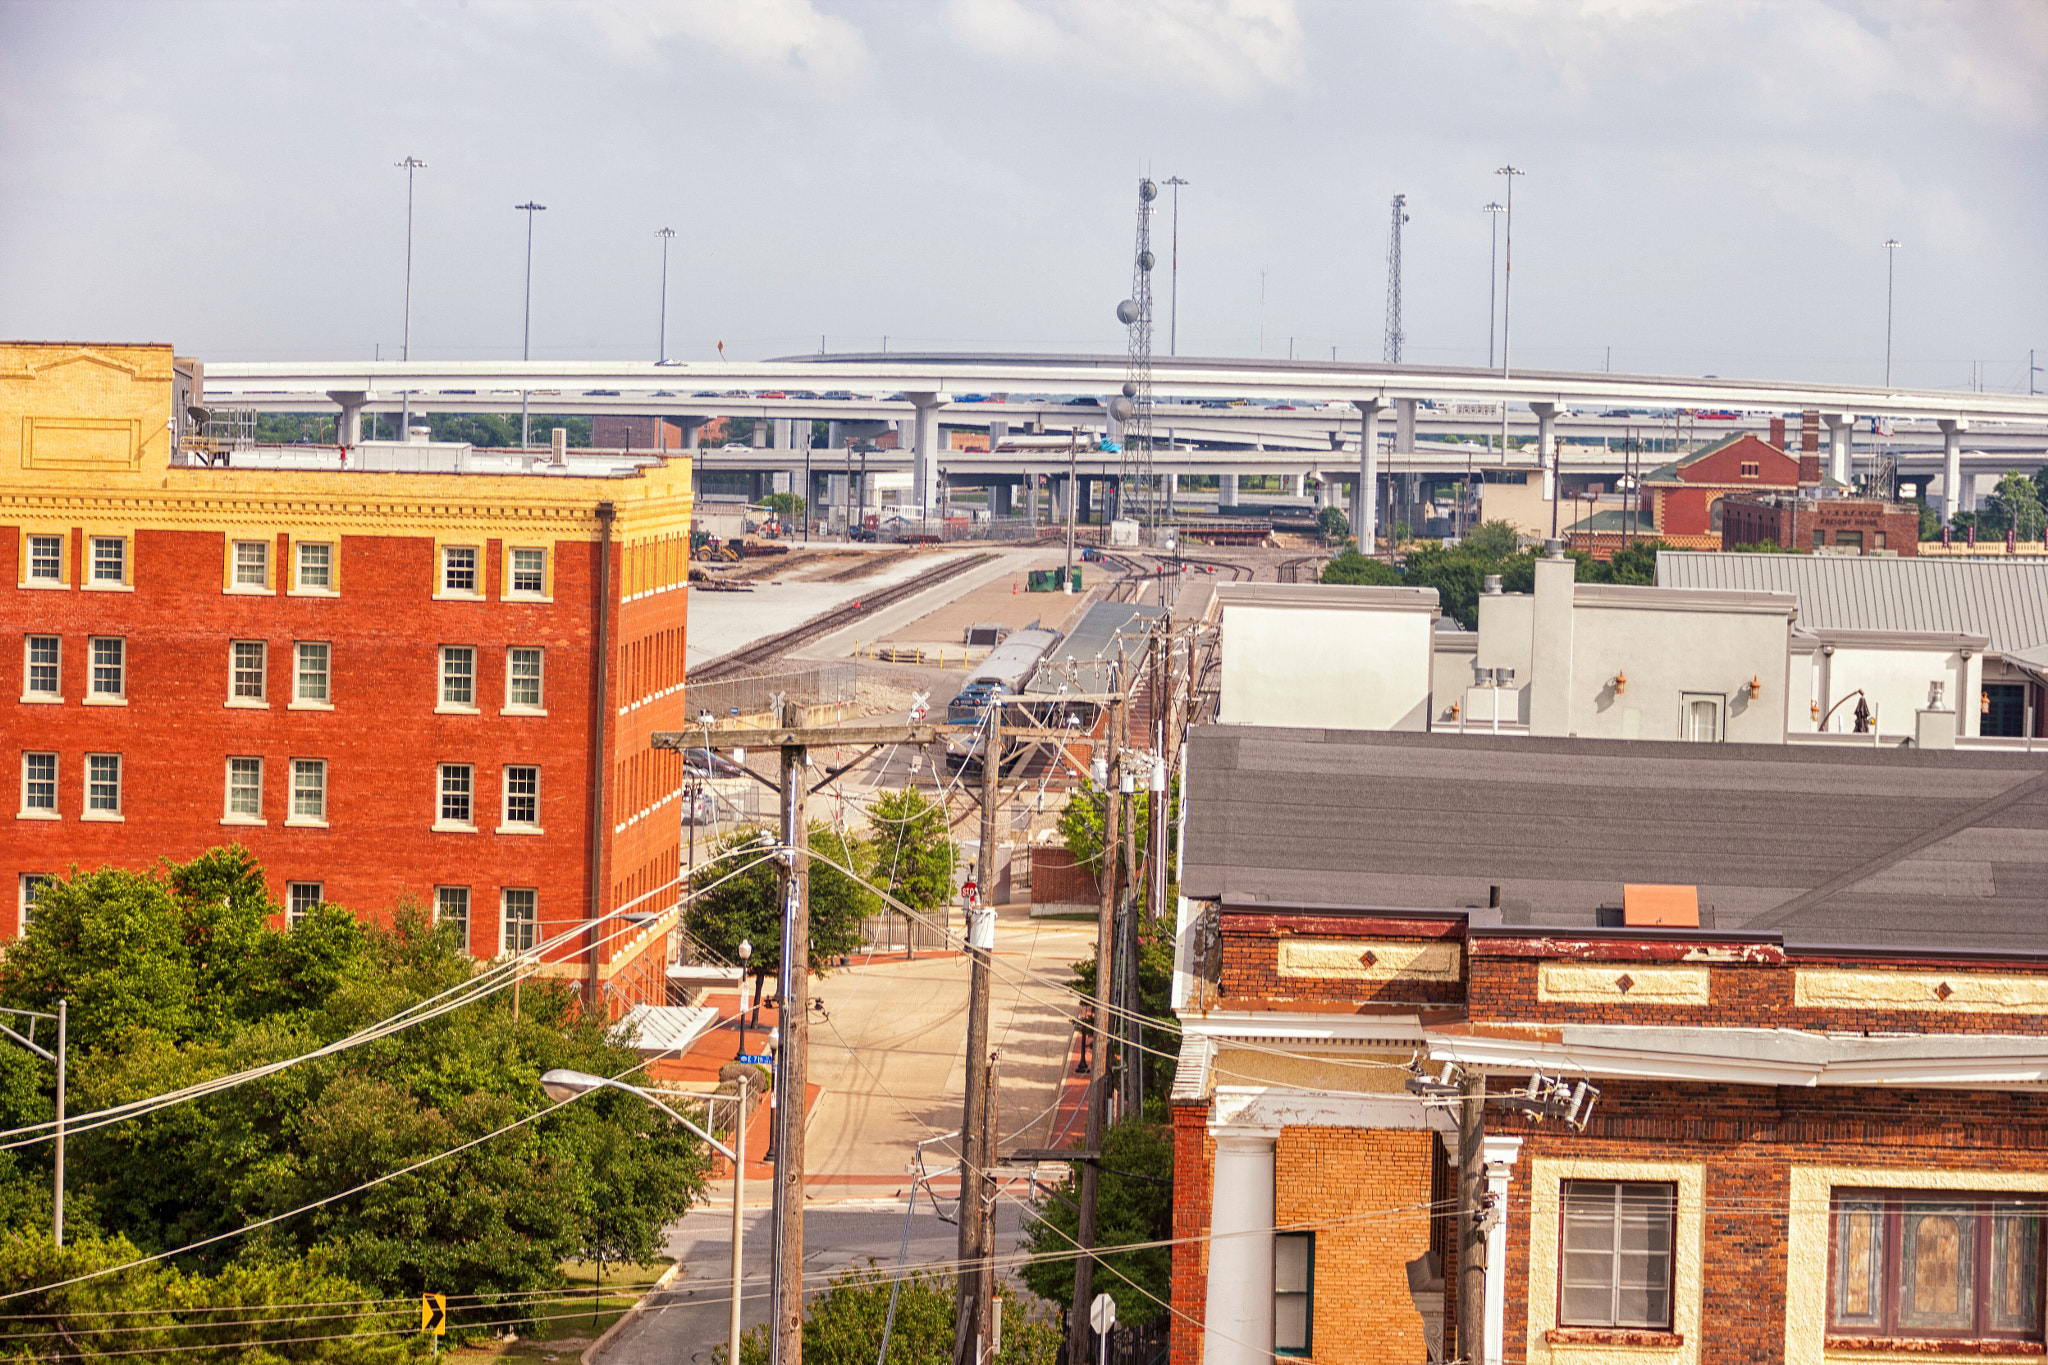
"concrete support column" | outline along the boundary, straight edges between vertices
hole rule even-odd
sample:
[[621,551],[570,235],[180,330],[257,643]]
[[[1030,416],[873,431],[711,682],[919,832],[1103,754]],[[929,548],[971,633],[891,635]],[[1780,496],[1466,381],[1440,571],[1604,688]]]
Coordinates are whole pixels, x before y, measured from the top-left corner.
[[1029,524],[1035,527],[1039,521],[1039,476],[1035,474],[1026,474],[1025,479],[1026,507],[1026,517]]
[[1851,441],[1855,419],[1854,413],[1822,413],[1823,418],[1828,427],[1829,445],[1829,475],[1840,483],[1847,484],[1850,480]]
[[1487,1235],[1486,1276],[1484,1288],[1484,1327],[1481,1360],[1484,1365],[1502,1365],[1505,1360],[1505,1294],[1508,1261],[1507,1248],[1507,1215],[1512,1169],[1523,1141],[1520,1137],[1487,1136],[1482,1139],[1484,1161],[1483,1176],[1494,1208],[1502,1211]]
[[1351,519],[1361,553],[1372,554],[1376,548],[1378,531],[1377,498],[1379,463],[1378,424],[1382,403],[1378,398],[1354,401],[1361,415],[1361,433],[1358,484]]
[[1006,481],[990,485],[988,506],[992,517],[1008,517],[1013,515],[1013,485]]
[[370,395],[359,391],[330,391],[327,396],[340,406],[341,411],[337,421],[336,445],[351,449],[361,443],[362,409]]
[[1413,398],[1395,399],[1396,422],[1394,451],[1404,454],[1412,454],[1414,450],[1417,404],[1417,400]]
[[1960,419],[1938,419],[1937,423],[1944,436],[1943,521],[1950,521],[1958,511],[1971,510],[1964,494],[1960,460],[1960,435],[1967,425]]
[[1273,1341],[1275,1187],[1277,1130],[1221,1130],[1216,1135],[1202,1361],[1207,1365],[1271,1365]]
[[1227,508],[1236,508],[1239,500],[1239,475],[1235,473],[1219,474],[1218,506],[1220,511]]
[[939,477],[938,412],[950,400],[950,395],[939,393],[913,393],[907,395],[916,406],[914,448],[912,459],[913,485],[913,503],[926,515],[936,514],[940,499]]
[[1284,491],[1287,496],[1297,498],[1303,496],[1306,475],[1299,473],[1292,473],[1284,476]]

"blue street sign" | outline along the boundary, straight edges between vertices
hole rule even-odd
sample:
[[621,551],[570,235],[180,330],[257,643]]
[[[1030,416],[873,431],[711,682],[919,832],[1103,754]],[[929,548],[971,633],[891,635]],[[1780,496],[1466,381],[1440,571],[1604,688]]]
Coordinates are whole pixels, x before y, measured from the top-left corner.
[[737,1062],[761,1065],[771,1065],[771,1059],[767,1054],[741,1054],[736,1058]]

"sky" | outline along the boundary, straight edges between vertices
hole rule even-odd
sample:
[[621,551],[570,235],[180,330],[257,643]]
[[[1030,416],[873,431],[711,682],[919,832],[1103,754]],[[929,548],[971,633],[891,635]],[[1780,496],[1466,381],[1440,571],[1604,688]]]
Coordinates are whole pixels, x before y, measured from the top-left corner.
[[1154,218],[1159,353],[1380,360],[1385,337],[1391,196],[1404,193],[1404,359],[1482,365],[1498,339],[1493,228],[1514,165],[1512,347],[1517,366],[1882,383],[1890,261],[1895,383],[2026,392],[2029,348],[2048,367],[2048,2],[1831,3],[1826,0],[894,0],[350,0],[347,4],[0,0],[0,337],[168,342],[211,361],[396,358],[405,336],[407,174],[394,163],[415,156],[410,350],[414,359],[509,359],[521,353],[529,201],[547,206],[532,217],[531,349],[536,359],[656,358],[660,342],[662,226],[668,245],[667,354],[685,359],[750,358],[827,350],[1123,350],[1140,177],[1180,177],[1176,285],[1170,193]]

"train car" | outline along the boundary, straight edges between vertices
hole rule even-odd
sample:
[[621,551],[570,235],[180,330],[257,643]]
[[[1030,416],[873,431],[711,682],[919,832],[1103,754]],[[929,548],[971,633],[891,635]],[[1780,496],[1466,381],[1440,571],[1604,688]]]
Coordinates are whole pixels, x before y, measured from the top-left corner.
[[1014,696],[1024,690],[1047,654],[1063,637],[1060,631],[1039,627],[1030,627],[1012,632],[992,651],[949,704],[946,716],[949,724],[971,725],[977,722],[981,712],[993,698]]

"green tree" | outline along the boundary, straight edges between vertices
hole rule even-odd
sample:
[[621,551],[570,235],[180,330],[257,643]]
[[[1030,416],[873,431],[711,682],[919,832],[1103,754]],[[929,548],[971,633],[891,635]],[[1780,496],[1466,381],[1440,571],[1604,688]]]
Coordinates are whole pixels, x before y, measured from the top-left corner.
[[1349,522],[1342,510],[1334,506],[1325,506],[1317,515],[1318,536],[1326,544],[1341,544],[1350,534]]
[[1479,522],[1463,539],[1461,547],[1474,554],[1499,559],[1516,554],[1519,542],[1519,533],[1511,523],[1499,520]]
[[2044,510],[2035,481],[2031,477],[2009,470],[2000,480],[1985,507],[1979,523],[1981,529],[2001,535],[2010,527],[2018,540],[2039,540],[2043,536]]
[[1617,550],[1606,564],[1599,566],[1599,581],[1627,585],[1654,585],[1656,581],[1656,562],[1658,553],[1665,546],[1659,539],[1647,539],[1633,542]]
[[[1094,1277],[1095,1288],[1114,1297],[1118,1322],[1140,1327],[1167,1312],[1161,1302],[1171,1298],[1171,1246],[1138,1244],[1168,1242],[1172,1237],[1174,1142],[1170,1126],[1133,1116],[1111,1126],[1104,1134],[1097,1202],[1096,1247],[1136,1246],[1128,1251],[1106,1250]],[[1071,1310],[1074,1274],[1072,1256],[1078,1240],[1078,1163],[1056,1198],[1042,1199],[1022,1234],[1025,1247],[1038,1257],[1021,1268],[1020,1278],[1038,1295]]]
[[868,808],[869,833],[866,844],[876,884],[896,900],[922,912],[950,902],[955,890],[955,873],[959,860],[944,808],[914,789],[907,788],[882,794]]
[[[1924,498],[1918,500],[1919,538],[1922,542],[1940,540],[1941,520],[1937,511]],[[2037,473],[2037,493],[2039,489],[2039,477]]]
[[[767,829],[751,825],[722,838],[712,859],[694,874],[693,885],[699,892],[685,912],[685,926],[692,937],[723,959],[738,962],[738,945],[744,940],[752,944],[750,966],[759,980],[780,970],[782,903],[779,860],[761,856],[776,840]],[[810,953],[809,971],[821,975],[830,960],[850,954],[861,945],[861,920],[880,911],[880,901],[864,884],[870,868],[865,849],[816,820],[808,828],[812,852],[808,893]],[[835,863],[857,869],[851,876]]]
[[1325,566],[1320,581],[1326,584],[1371,585],[1397,585],[1403,582],[1402,572],[1382,560],[1361,554],[1357,549],[1348,546]]
[[[900,1274],[870,1261],[868,1267],[843,1272],[809,1302],[802,1330],[803,1356],[808,1365],[876,1365],[886,1326],[889,1351],[881,1365],[944,1365],[953,1358],[957,1290],[952,1279],[916,1269]],[[1001,1297],[1002,1350],[993,1357],[997,1365],[1052,1365],[1062,1343],[1059,1329],[1051,1322],[1032,1320],[1013,1293]],[[741,1365],[768,1365],[771,1353],[765,1325],[746,1330],[741,1339]],[[728,1355],[723,1345],[712,1348],[711,1359],[723,1365]],[[896,1290],[894,1318],[889,1318],[892,1290]]]
[[764,505],[778,516],[786,520],[799,520],[804,516],[806,508],[804,496],[792,492],[776,492],[768,495],[764,500]]

